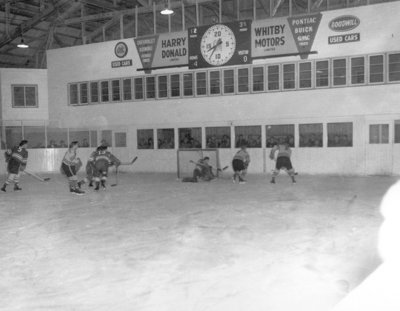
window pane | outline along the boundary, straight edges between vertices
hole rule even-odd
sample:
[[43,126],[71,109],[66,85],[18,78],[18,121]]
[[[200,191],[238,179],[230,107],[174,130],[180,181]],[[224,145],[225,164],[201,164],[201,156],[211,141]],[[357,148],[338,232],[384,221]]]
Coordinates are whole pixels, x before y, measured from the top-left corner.
[[101,101],[104,102],[108,102],[109,100],[109,82],[107,81],[102,81],[101,84]]
[[231,142],[230,135],[230,127],[206,127],[206,148],[230,148],[231,145],[230,140]]
[[400,53],[396,54],[390,54],[389,57],[389,81],[400,81]]
[[369,61],[369,66],[370,64],[369,71],[369,81],[372,83],[376,83],[383,82],[384,80],[384,60],[383,55],[376,55],[374,56],[370,56]]
[[224,80],[224,94],[227,94],[234,93],[235,89],[234,88],[234,71],[233,69],[223,70]]
[[396,143],[400,143],[400,120],[395,120],[394,129],[395,127],[394,136],[394,142]]
[[25,87],[26,105],[28,107],[35,107],[37,106],[36,99],[36,90],[37,88],[33,86],[29,86]]
[[13,106],[16,107],[25,107],[25,88],[22,86],[15,86],[13,87],[14,101]]
[[329,61],[317,61],[316,64],[316,86],[319,87],[324,87],[329,86]]
[[83,104],[87,104],[88,102],[88,84],[86,83],[81,83],[80,86],[80,103]]
[[196,75],[196,94],[199,95],[206,95],[207,93],[207,88],[206,73],[204,72],[197,72]]
[[91,97],[91,103],[98,103],[99,101],[99,86],[98,82],[92,82],[90,83]]
[[247,68],[242,68],[238,69],[238,92],[249,92],[249,69]]
[[155,98],[155,77],[151,76],[152,77],[146,77],[146,98],[149,99]]
[[69,132],[69,143],[71,143],[73,141],[78,141],[79,148],[80,147],[89,147],[89,131],[87,130],[70,129]]
[[389,125],[387,124],[382,124],[381,127],[381,143],[385,144],[389,143]]
[[220,86],[220,71],[211,71],[210,74],[210,81],[209,79],[210,87],[210,94],[215,95],[215,94],[219,94],[221,93]]
[[77,105],[78,103],[78,85],[76,84],[71,84],[70,87],[70,105]]
[[264,68],[262,67],[253,67],[253,91],[256,92],[260,91],[264,91]]
[[[13,148],[13,147],[18,145],[22,139],[22,127],[20,126],[7,126],[5,127],[6,143],[6,147],[9,148]],[[29,142],[28,145],[29,146],[30,146]]]
[[178,97],[181,95],[180,92],[180,76],[179,74],[175,74],[170,76],[171,82],[171,97]]
[[300,124],[299,127],[299,134],[300,138],[299,145],[301,147],[322,147],[323,145],[322,140],[323,142],[323,127],[322,123],[317,123],[319,124]]
[[24,126],[24,139],[27,139],[28,141],[29,148],[45,148],[45,129],[44,125],[42,126]]
[[247,147],[252,148],[260,148],[261,146],[261,126],[235,126],[235,135],[236,139],[235,146],[237,148],[241,147],[244,143]]
[[371,125],[370,126],[370,144],[385,144],[389,143],[389,125],[387,124],[373,124]]
[[295,64],[284,64],[283,67],[283,80],[284,78],[283,85],[284,89],[294,89],[295,87]]
[[346,83],[346,59],[335,59],[337,60],[333,60],[333,71],[334,77],[333,84],[336,85],[345,85]]
[[134,79],[135,85],[135,99],[142,99],[144,98],[143,85],[143,79],[141,78],[136,78]]
[[365,78],[364,57],[358,57],[354,58],[351,58],[351,83],[354,84],[362,84],[365,82]]
[[375,125],[370,125],[370,138],[369,140],[370,144],[379,144],[380,142],[380,125],[376,124],[377,125],[373,124]]
[[158,76],[158,98],[166,98],[168,95],[168,89],[167,80],[167,76]]
[[120,80],[113,80],[111,81],[112,87],[112,101],[119,101],[121,100],[120,89]]
[[279,90],[279,65],[268,66],[268,90]]
[[288,143],[290,147],[295,147],[294,134],[294,126],[293,124],[289,124],[287,125],[267,125],[266,128],[266,146],[267,148],[271,148],[278,143],[283,142],[284,142]]
[[[68,137],[67,136],[67,129],[61,128],[56,128],[48,127],[47,130],[47,148],[62,148],[61,145],[62,146],[67,146]],[[62,147],[65,148],[67,147]]]
[[90,143],[91,147],[96,147],[97,145],[97,131],[93,130],[94,131],[90,131]]
[[328,137],[328,147],[348,147],[354,145],[352,144],[353,136],[353,125],[350,121],[345,123],[328,123],[327,125]]
[[202,142],[201,128],[181,128],[178,130],[179,134],[179,148],[200,148],[202,147],[201,140]]
[[101,141],[100,143],[101,145],[111,147],[112,145],[112,131],[110,130],[102,130],[101,133]]
[[311,62],[306,62],[308,63],[300,63],[299,66],[299,87],[302,88],[311,88],[312,84],[311,85],[312,77],[312,69],[311,71],[312,66]]
[[132,79],[130,78],[126,78],[128,79],[123,79],[123,100],[131,100],[132,98]]
[[138,149],[154,149],[154,143],[153,145],[154,140],[153,133],[153,129],[141,129],[137,130],[137,135]]
[[185,73],[184,75],[183,73],[184,85],[184,96],[193,96],[193,74],[191,73]]
[[174,149],[174,129],[159,129],[157,130],[158,142],[158,149]]
[[126,133],[124,132],[117,132],[114,134],[115,140],[115,147],[125,147],[127,146],[126,141]]

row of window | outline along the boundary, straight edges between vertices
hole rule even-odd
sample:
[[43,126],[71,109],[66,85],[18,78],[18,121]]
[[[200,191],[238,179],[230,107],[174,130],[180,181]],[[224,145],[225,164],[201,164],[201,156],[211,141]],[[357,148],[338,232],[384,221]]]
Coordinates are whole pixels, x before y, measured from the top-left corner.
[[103,130],[98,132],[97,130],[86,130],[62,128],[55,128],[43,126],[27,126],[4,126],[4,136],[1,140],[1,148],[6,150],[6,146],[11,147],[19,144],[22,139],[28,139],[28,148],[68,148],[71,141],[78,141],[80,147],[87,147],[96,148],[99,144],[104,145],[118,147],[127,147],[127,136],[125,131],[119,131]]
[[[231,134],[231,129],[229,126],[215,127],[205,127],[205,147],[202,143],[202,127],[188,128],[179,128],[178,131],[179,138],[177,143],[179,148],[229,148],[233,147],[237,148],[244,144],[250,148],[271,148],[278,143],[288,143],[290,147],[295,147],[295,124],[284,124],[280,125],[265,125],[266,134],[265,145],[262,142],[261,126],[234,126],[234,141],[232,141]],[[324,142],[323,133],[323,123],[301,124],[298,125],[299,138],[298,147],[353,147],[353,122],[337,122],[335,123],[327,123],[327,142]],[[137,149],[175,149],[175,132],[173,128],[169,129],[157,129],[157,143],[154,143],[155,139],[153,129],[137,129]],[[369,127],[369,144],[389,144],[389,124],[371,124]],[[400,120],[396,120],[394,124],[394,143],[400,143]]]
[[[270,148],[278,143],[285,142],[295,148],[297,143],[299,147],[353,147],[353,122],[327,123],[327,142],[324,142],[323,129],[323,123],[298,124],[299,141],[295,142],[295,124],[265,125],[265,144],[262,143],[261,125],[249,126],[234,126],[234,140],[231,136],[231,130],[230,126],[210,127],[205,127],[204,132],[206,137],[204,147],[202,141],[202,127],[178,128],[178,142],[175,138],[175,130],[171,128],[152,130],[154,129],[137,129],[137,149],[174,149],[177,142],[178,148],[237,148],[244,144],[250,148]],[[80,147],[87,147],[96,148],[99,144],[113,147],[127,147],[127,135],[125,131],[101,130],[103,131],[54,128],[42,126],[3,126],[5,135],[1,140],[1,149],[16,145],[24,138],[29,141],[29,148],[67,148],[70,142],[78,141]],[[389,144],[389,123],[385,124],[370,124],[369,129],[369,144]],[[400,120],[395,120],[394,125],[394,143],[400,143]]]
[[263,65],[257,65],[233,68],[215,69],[168,74],[131,77],[116,79],[75,83],[69,84],[69,104],[74,105],[80,105],[127,101],[136,101],[182,97],[186,97],[228,94],[238,94],[320,88],[350,86],[396,82],[400,82],[400,53],[389,53],[385,54],[348,57],[320,60],[301,61],[290,63]]

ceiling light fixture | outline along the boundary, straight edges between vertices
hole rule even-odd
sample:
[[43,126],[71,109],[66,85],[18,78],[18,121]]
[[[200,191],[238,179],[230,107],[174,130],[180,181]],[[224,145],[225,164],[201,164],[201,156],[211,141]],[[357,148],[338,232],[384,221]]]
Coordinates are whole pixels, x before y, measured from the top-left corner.
[[23,36],[22,38],[21,36],[21,40],[20,43],[16,46],[19,48],[27,48],[30,46],[28,45],[24,42]]
[[169,8],[169,0],[167,1],[165,1],[165,5],[163,10],[160,13],[163,15],[170,15],[174,13],[174,11],[173,10]]

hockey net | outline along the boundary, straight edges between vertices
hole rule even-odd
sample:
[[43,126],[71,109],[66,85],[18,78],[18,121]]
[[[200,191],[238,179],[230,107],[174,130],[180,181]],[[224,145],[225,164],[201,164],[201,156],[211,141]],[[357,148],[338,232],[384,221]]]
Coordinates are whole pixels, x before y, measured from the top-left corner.
[[196,165],[190,161],[196,162],[195,163],[207,156],[210,158],[209,163],[213,168],[213,173],[218,176],[218,168],[220,168],[218,149],[177,149],[177,170],[178,178],[193,177],[193,171]]

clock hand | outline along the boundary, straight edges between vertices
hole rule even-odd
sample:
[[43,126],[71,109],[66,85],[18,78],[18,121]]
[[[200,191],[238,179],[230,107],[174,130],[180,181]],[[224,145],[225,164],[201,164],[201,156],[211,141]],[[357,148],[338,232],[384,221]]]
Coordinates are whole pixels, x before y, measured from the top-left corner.
[[209,58],[210,60],[215,51],[218,46],[222,44],[222,40],[220,37],[217,43],[213,48],[211,55],[210,54]]
[[219,38],[216,44],[210,48],[209,48],[207,52],[209,52],[211,50],[215,50],[217,47],[218,46],[221,44],[222,44],[222,40],[223,39]]

